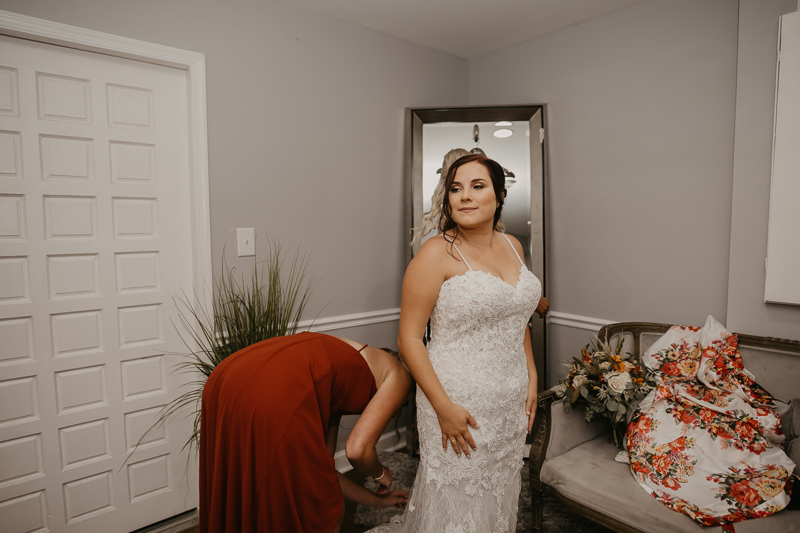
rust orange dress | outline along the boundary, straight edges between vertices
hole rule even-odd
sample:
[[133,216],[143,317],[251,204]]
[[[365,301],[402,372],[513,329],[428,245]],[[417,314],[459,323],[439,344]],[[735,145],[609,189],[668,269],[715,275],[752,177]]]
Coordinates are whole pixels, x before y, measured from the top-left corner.
[[266,340],[234,353],[217,366],[205,384],[202,401],[200,455],[200,531],[204,533],[231,532],[292,532],[325,533],[334,529],[344,504],[334,462],[324,442],[331,416],[361,413],[377,390],[374,377],[362,355],[353,347],[331,336],[315,333],[302,333]]

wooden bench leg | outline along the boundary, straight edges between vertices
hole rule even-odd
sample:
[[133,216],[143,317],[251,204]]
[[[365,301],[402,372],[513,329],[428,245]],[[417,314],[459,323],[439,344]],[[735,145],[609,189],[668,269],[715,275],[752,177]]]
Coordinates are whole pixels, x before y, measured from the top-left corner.
[[534,532],[539,533],[543,531],[543,500],[544,494],[542,484],[538,477],[531,475],[530,478],[530,485],[532,497],[533,529]]

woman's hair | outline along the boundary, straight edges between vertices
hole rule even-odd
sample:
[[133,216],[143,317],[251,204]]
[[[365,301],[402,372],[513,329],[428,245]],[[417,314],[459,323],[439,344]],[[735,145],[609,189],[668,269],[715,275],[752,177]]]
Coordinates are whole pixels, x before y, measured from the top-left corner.
[[506,191],[505,186],[505,178],[503,167],[495,161],[479,154],[469,154],[458,159],[451,165],[444,183],[444,192],[441,215],[438,222],[438,231],[442,234],[455,228],[454,242],[459,233],[457,225],[452,218],[452,207],[449,200],[450,190],[458,170],[463,165],[474,162],[481,164],[486,168],[490,176],[493,188],[498,205],[494,213],[493,228],[497,230],[502,213]]
[[[389,348],[381,347],[377,349],[385,352],[392,357],[403,366],[407,372],[411,375],[401,354],[398,352]],[[413,381],[413,376],[412,379]]]
[[444,185],[450,166],[458,159],[470,153],[466,150],[461,148],[456,148],[448,152],[444,157],[442,165],[440,177],[431,199],[431,208],[423,214],[423,219],[421,225],[411,230],[415,233],[411,243],[412,247],[419,240],[423,238],[437,227],[438,221],[441,215],[445,189]]

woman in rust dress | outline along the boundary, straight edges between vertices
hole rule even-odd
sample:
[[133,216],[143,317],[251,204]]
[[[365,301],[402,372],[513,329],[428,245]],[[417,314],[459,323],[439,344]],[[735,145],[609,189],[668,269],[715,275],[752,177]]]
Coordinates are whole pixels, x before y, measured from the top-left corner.
[[[316,333],[302,333],[263,341],[229,356],[210,375],[203,391],[200,452],[200,531],[204,533],[231,532],[295,532],[322,533],[339,531],[344,512],[343,498],[377,508],[407,503],[407,493],[391,490],[392,473],[378,462],[375,445],[389,421],[407,399],[411,378],[402,365],[387,352],[349,340]],[[374,493],[352,482],[336,471],[333,457],[341,415],[360,413],[359,418],[347,440],[346,455],[355,468],[378,481],[380,488]]]

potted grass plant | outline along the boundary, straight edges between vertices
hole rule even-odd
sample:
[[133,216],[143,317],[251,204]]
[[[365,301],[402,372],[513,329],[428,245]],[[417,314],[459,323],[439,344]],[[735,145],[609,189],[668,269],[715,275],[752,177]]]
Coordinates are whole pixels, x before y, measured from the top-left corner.
[[256,260],[249,278],[238,274],[234,268],[228,268],[223,251],[222,274],[213,281],[210,309],[202,305],[199,298],[191,299],[185,294],[173,297],[178,309],[179,323],[175,325],[187,351],[168,353],[181,359],[175,366],[175,371],[192,375],[195,379],[184,385],[187,390],[167,404],[160,412],[155,422],[145,433],[131,452],[131,455],[147,433],[166,422],[169,417],[179,412],[188,411],[186,417],[193,417],[192,431],[183,447],[195,452],[199,449],[202,393],[207,379],[215,368],[228,356],[251,345],[270,338],[295,334],[313,288],[313,281],[307,275],[309,253],[296,248],[288,257],[283,255],[279,241],[275,239],[268,239],[267,256],[263,261]]

